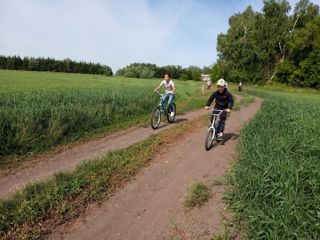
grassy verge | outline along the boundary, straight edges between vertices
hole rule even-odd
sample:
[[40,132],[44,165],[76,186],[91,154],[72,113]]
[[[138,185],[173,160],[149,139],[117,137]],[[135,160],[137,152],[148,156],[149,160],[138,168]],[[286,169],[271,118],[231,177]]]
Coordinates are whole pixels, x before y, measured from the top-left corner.
[[320,155],[320,109],[319,105],[320,96],[311,94],[274,92],[256,89],[248,89],[249,93],[262,96],[265,100],[261,110],[256,116],[241,132],[239,147],[239,159],[236,163],[230,175],[228,192],[226,199],[243,226],[242,231],[242,237],[250,239],[320,239],[320,167],[319,163]]
[[91,132],[83,132],[82,134],[61,143],[58,145],[48,150],[44,150],[39,152],[31,152],[21,155],[17,155],[15,154],[7,156],[0,157],[0,169],[5,171],[10,172],[10,170],[15,170],[25,166],[23,164],[38,157],[43,156],[49,157],[59,153],[60,152],[87,141],[104,137],[111,134],[131,127],[138,126],[146,125],[146,123],[149,119],[149,115],[143,115],[134,117],[127,121],[121,121],[116,124],[112,124],[107,126],[92,130]]
[[168,145],[172,144],[172,139],[180,139],[186,134],[194,130],[196,126],[202,126],[205,122],[197,120],[191,122],[187,122],[165,131],[144,141],[134,145],[126,149],[114,152],[100,159],[86,163],[80,166],[73,173],[59,173],[51,180],[30,185],[7,200],[0,201],[0,237],[7,239],[17,238],[36,239],[43,238],[58,226],[73,220],[83,214],[88,206],[94,203],[99,202],[107,198],[126,182],[133,178],[135,174],[160,152],[166,150]]

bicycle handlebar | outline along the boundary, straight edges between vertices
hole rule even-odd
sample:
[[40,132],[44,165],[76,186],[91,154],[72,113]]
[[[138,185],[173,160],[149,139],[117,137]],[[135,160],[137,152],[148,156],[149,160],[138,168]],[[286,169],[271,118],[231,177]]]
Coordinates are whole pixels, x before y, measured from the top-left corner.
[[160,96],[162,97],[164,95],[162,94],[158,91],[153,91],[155,92]]
[[[211,114],[216,115],[221,115],[224,111],[225,113],[226,109],[224,110],[215,109],[210,107],[211,113]],[[212,113],[214,112],[219,112],[217,113]]]

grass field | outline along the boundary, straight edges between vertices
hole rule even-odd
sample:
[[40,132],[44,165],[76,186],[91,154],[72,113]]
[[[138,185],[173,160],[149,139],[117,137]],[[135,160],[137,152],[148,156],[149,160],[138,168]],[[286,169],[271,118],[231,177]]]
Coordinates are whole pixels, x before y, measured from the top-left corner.
[[[87,137],[99,132],[112,132],[136,124],[139,120],[146,121],[153,107],[158,104],[159,98],[152,91],[161,80],[132,79],[91,75],[39,72],[14,71],[0,70],[0,168],[4,168],[14,163],[18,157],[30,153],[35,153],[50,149],[62,143],[69,142]],[[204,105],[207,96],[200,94],[200,83],[191,81],[176,81],[177,95],[176,100],[178,111],[184,111]]]
[[230,183],[229,192],[226,199],[235,212],[238,219],[244,224],[243,233],[243,238],[248,239],[320,239],[320,127],[320,94],[290,93],[261,90],[252,88],[247,91],[255,95],[262,96],[265,100],[260,113],[242,130],[239,147],[239,161],[236,162],[230,177]]

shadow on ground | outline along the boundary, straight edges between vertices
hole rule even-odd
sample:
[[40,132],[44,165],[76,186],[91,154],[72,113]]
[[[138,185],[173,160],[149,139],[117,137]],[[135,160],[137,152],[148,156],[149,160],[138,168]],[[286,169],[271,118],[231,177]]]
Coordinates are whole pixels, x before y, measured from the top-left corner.
[[238,138],[239,136],[238,134],[232,133],[225,133],[223,137],[225,139],[219,144],[223,145],[230,140],[233,140]]

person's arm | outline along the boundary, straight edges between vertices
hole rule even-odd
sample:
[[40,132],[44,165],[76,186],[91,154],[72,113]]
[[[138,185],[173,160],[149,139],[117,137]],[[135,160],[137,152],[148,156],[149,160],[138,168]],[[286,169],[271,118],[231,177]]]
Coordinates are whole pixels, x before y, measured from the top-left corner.
[[231,112],[232,107],[233,109],[234,103],[234,99],[231,93],[229,93],[228,96],[229,104],[229,108],[228,108]]
[[212,102],[215,98],[215,92],[213,92],[209,98],[205,107],[205,109],[209,109],[210,106]]
[[175,94],[176,92],[176,90],[173,82],[172,81],[172,85],[173,91],[172,89],[172,94]]
[[154,91],[155,93],[157,91],[162,87],[163,83],[162,81],[156,88]]

